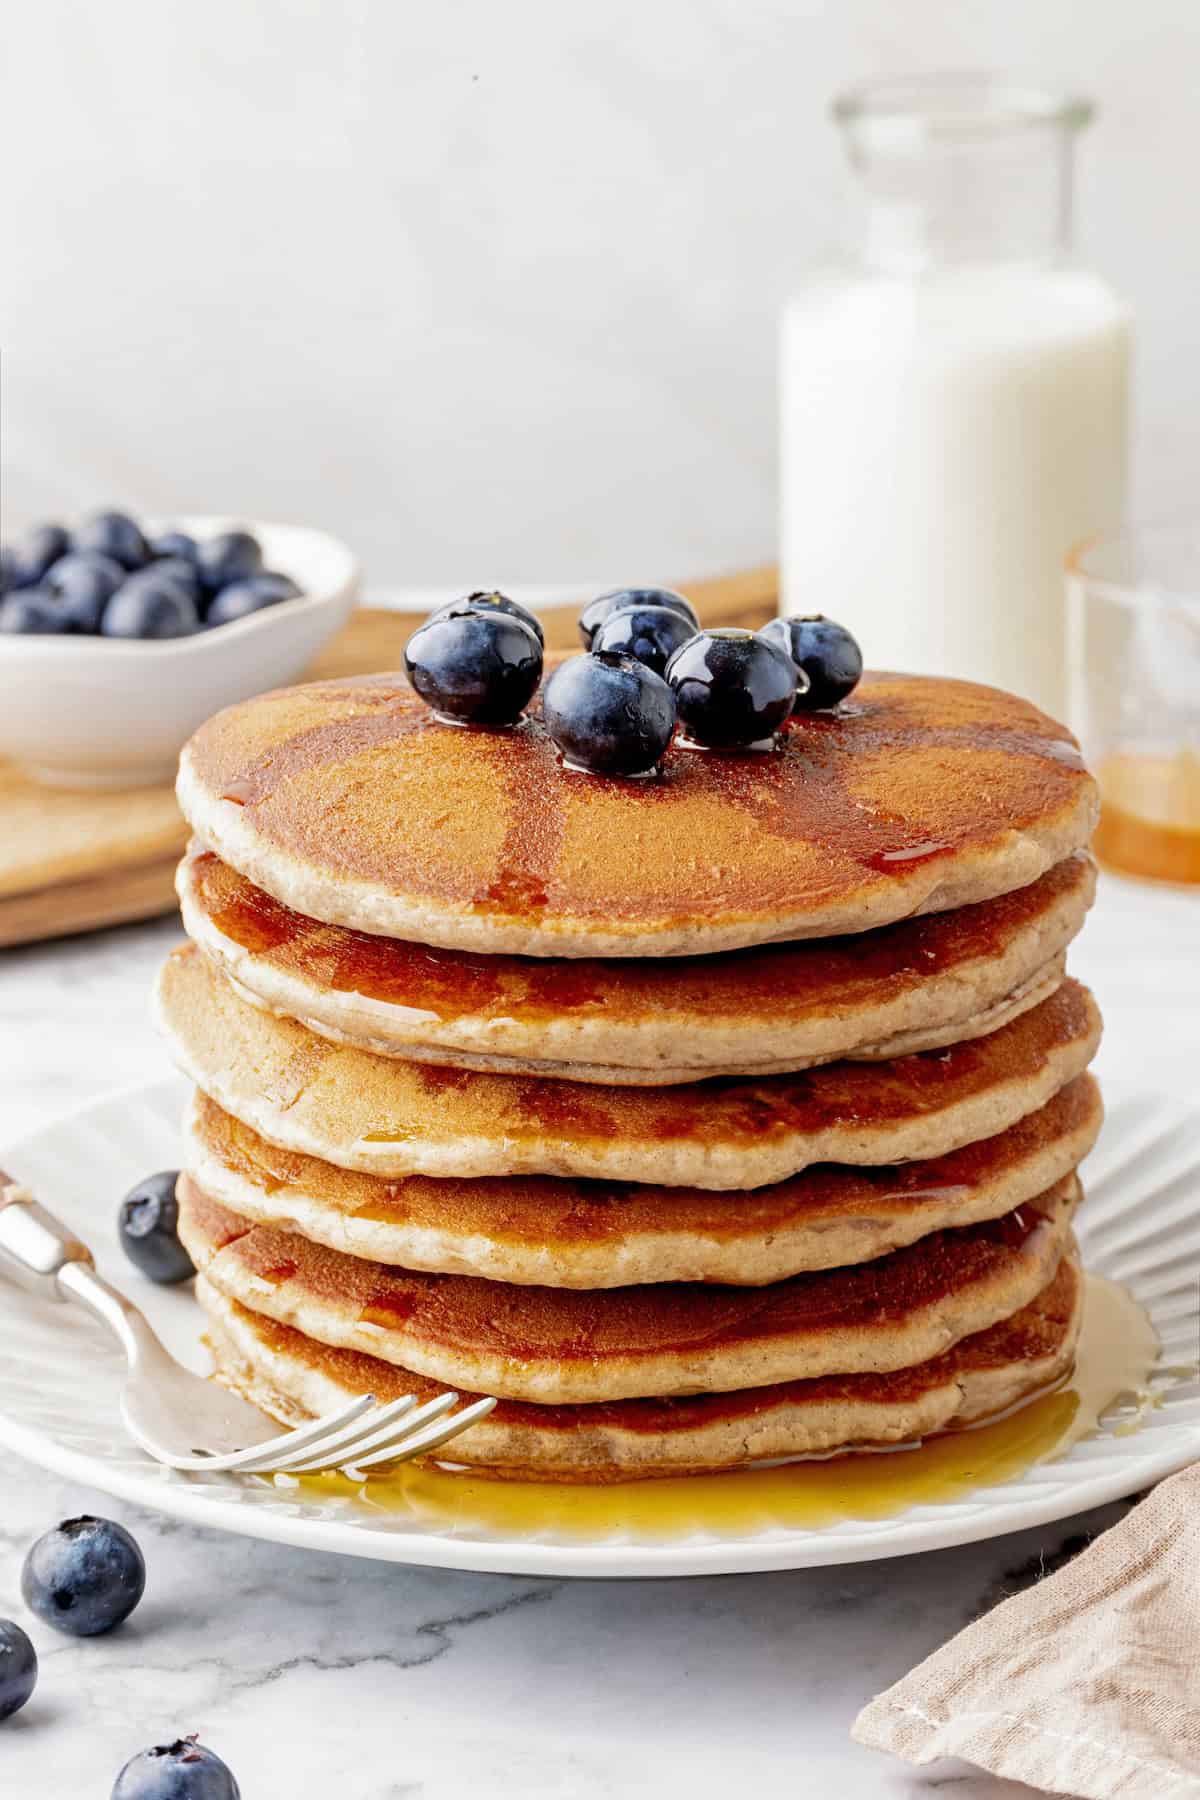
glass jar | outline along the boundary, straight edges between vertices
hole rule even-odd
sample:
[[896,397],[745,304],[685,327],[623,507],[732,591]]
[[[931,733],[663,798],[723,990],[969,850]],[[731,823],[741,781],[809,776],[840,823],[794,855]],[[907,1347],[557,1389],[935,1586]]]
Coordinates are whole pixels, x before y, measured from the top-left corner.
[[845,94],[834,104],[853,176],[849,257],[815,277],[784,311],[781,350],[781,611],[829,613],[856,632],[869,666],[968,677],[1013,689],[1061,716],[1066,705],[1063,558],[1081,536],[1119,523],[1124,501],[1130,325],[1128,309],[1099,277],[1076,266],[1070,256],[1073,144],[1092,109],[1082,101],[975,76],[879,83]]
[[1101,789],[1103,812],[1093,845],[1102,861],[1123,874],[1200,888],[1200,520],[1145,526],[1078,546],[1068,561],[1071,715]]

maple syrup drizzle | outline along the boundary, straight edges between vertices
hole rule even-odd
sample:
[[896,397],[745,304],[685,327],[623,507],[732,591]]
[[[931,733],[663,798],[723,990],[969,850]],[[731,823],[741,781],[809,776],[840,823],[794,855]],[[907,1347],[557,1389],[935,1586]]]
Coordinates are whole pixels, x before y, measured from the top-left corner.
[[243,771],[223,781],[222,798],[240,806],[259,805],[285,782],[322,764],[348,762],[363,751],[381,747],[425,729],[438,729],[431,716],[408,691],[382,688],[375,692],[365,687],[356,697],[363,710],[298,730],[271,747]]
[[[705,759],[720,796],[750,814],[761,829],[780,840],[819,841],[822,819],[839,819],[838,849],[874,872],[902,876],[910,867],[957,848],[955,838],[933,841],[919,821],[876,804],[847,806],[847,755],[949,751],[1026,758],[1058,765],[1065,773],[1086,775],[1083,758],[1074,742],[1047,738],[1034,729],[980,721],[932,727],[923,721],[914,733],[902,705],[889,714],[868,702],[852,711],[840,708],[825,714],[793,715],[780,735],[783,754],[774,759],[735,756]],[[796,756],[802,759],[803,783],[797,787],[795,772]],[[1040,786],[1062,779],[1047,769]]]
[[547,908],[562,846],[564,793],[560,771],[554,766],[552,747],[541,723],[528,718],[507,738],[505,759],[498,772],[507,816],[506,831],[497,856],[493,877],[473,898],[476,905],[519,917],[541,913]]
[[916,1505],[952,1501],[986,1485],[1016,1481],[1030,1469],[1104,1427],[1120,1435],[1135,1431],[1155,1402],[1159,1382],[1194,1377],[1195,1369],[1157,1370],[1158,1342],[1145,1312],[1120,1285],[1093,1275],[1086,1280],[1085,1314],[1075,1373],[1066,1383],[990,1422],[938,1435],[917,1446],[844,1454],[733,1473],[578,1486],[547,1482],[502,1480],[437,1466],[404,1465],[394,1472],[357,1482],[341,1476],[278,1478],[280,1486],[315,1500],[336,1496],[353,1498],[366,1508],[411,1515],[425,1526],[451,1532],[564,1535],[591,1538],[629,1534],[669,1541],[698,1531],[734,1537],[771,1529],[820,1528],[853,1519],[889,1519]]
[[898,848],[881,850],[870,854],[866,859],[869,866],[875,869],[884,871],[895,865],[911,865],[925,862],[951,850],[953,846],[947,841],[926,840]]
[[282,1066],[268,1074],[261,1082],[260,1090],[263,1098],[281,1111],[286,1111],[296,1104],[303,1094],[316,1078],[323,1064],[335,1051],[334,1043],[309,1034],[286,1059]]
[[297,1264],[293,1261],[285,1259],[275,1263],[256,1264],[250,1276],[252,1282],[260,1285],[260,1292],[264,1289],[273,1290],[291,1280],[297,1272]]

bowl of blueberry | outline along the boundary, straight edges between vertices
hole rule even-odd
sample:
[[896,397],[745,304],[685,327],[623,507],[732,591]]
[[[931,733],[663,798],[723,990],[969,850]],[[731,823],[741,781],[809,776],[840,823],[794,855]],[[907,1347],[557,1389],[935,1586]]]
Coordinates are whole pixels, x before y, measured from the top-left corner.
[[205,718],[224,706],[294,679],[349,615],[360,583],[357,563],[346,545],[314,529],[213,517],[187,517],[172,522],[140,521],[121,511],[93,514],[74,529],[49,523],[0,548],[0,755],[12,758],[37,779],[64,786],[131,787],[171,780],[180,747]]

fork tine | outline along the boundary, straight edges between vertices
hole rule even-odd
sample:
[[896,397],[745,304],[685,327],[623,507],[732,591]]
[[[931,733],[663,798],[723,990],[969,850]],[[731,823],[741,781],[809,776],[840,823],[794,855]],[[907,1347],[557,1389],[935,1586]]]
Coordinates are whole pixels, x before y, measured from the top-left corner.
[[178,1459],[174,1466],[184,1469],[203,1471],[247,1470],[252,1463],[271,1469],[279,1466],[277,1459],[292,1456],[312,1445],[331,1432],[348,1426],[374,1406],[374,1395],[366,1394],[357,1397],[332,1413],[239,1452],[219,1456]]
[[398,1447],[404,1444],[412,1434],[439,1420],[458,1403],[459,1394],[449,1389],[426,1402],[409,1415],[399,1427],[388,1432],[386,1439],[381,1438],[377,1447],[364,1446],[369,1454],[344,1458],[339,1466],[347,1468],[373,1466],[382,1461],[394,1460],[398,1452]]
[[360,1449],[371,1450],[378,1444],[396,1435],[399,1421],[408,1417],[417,1406],[416,1397],[409,1395],[376,1409],[345,1429],[319,1441],[300,1456],[283,1464],[271,1464],[271,1472],[294,1474],[314,1473],[339,1467]]
[[313,1422],[318,1427],[325,1423],[329,1428],[329,1436],[318,1436],[306,1447],[304,1456],[285,1462],[279,1460],[280,1450],[273,1445],[265,1446],[265,1453],[254,1454],[253,1461],[239,1464],[240,1473],[313,1473],[337,1468],[349,1462],[352,1445],[362,1437],[374,1436],[382,1414],[393,1413],[386,1426],[387,1441],[402,1441],[411,1432],[444,1415],[459,1400],[456,1392],[446,1392],[417,1408],[414,1396],[405,1396],[353,1424],[350,1431],[333,1430],[337,1416]]
[[347,1472],[353,1475],[360,1471],[367,1471],[382,1463],[403,1461],[449,1441],[492,1411],[497,1403],[494,1397],[482,1397],[448,1418],[432,1418],[423,1430],[413,1430],[415,1420],[409,1420],[407,1429],[392,1446],[356,1459]]

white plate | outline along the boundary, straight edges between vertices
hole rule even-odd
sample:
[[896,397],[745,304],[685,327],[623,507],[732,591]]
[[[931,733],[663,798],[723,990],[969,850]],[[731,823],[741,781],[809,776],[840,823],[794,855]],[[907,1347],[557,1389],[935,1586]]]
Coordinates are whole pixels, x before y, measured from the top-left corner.
[[[885,1518],[850,1520],[821,1529],[762,1529],[733,1536],[703,1529],[669,1540],[624,1531],[585,1538],[548,1529],[499,1531],[368,1510],[349,1498],[294,1498],[275,1487],[232,1476],[193,1479],[164,1471],[127,1444],[115,1428],[121,1359],[85,1317],[0,1282],[0,1442],[39,1466],[167,1514],[261,1538],[393,1562],[548,1576],[631,1577],[750,1571],[851,1562],[944,1547],[1051,1521],[1138,1490],[1200,1456],[1200,1383],[1184,1375],[1161,1378],[1159,1401],[1134,1433],[1113,1424],[1013,1480]],[[1200,1108],[1180,1100],[1117,1091],[1108,1094],[1109,1120],[1089,1165],[1079,1232],[1090,1269],[1126,1283],[1149,1313],[1162,1342],[1162,1370],[1196,1366],[1200,1260]],[[33,1135],[4,1155],[3,1164],[92,1246],[101,1270],[133,1292],[173,1350],[198,1368],[205,1367],[197,1309],[187,1290],[158,1290],[132,1274],[115,1241],[117,1201],[142,1174],[178,1163],[185,1087],[175,1079],[103,1100]]]

